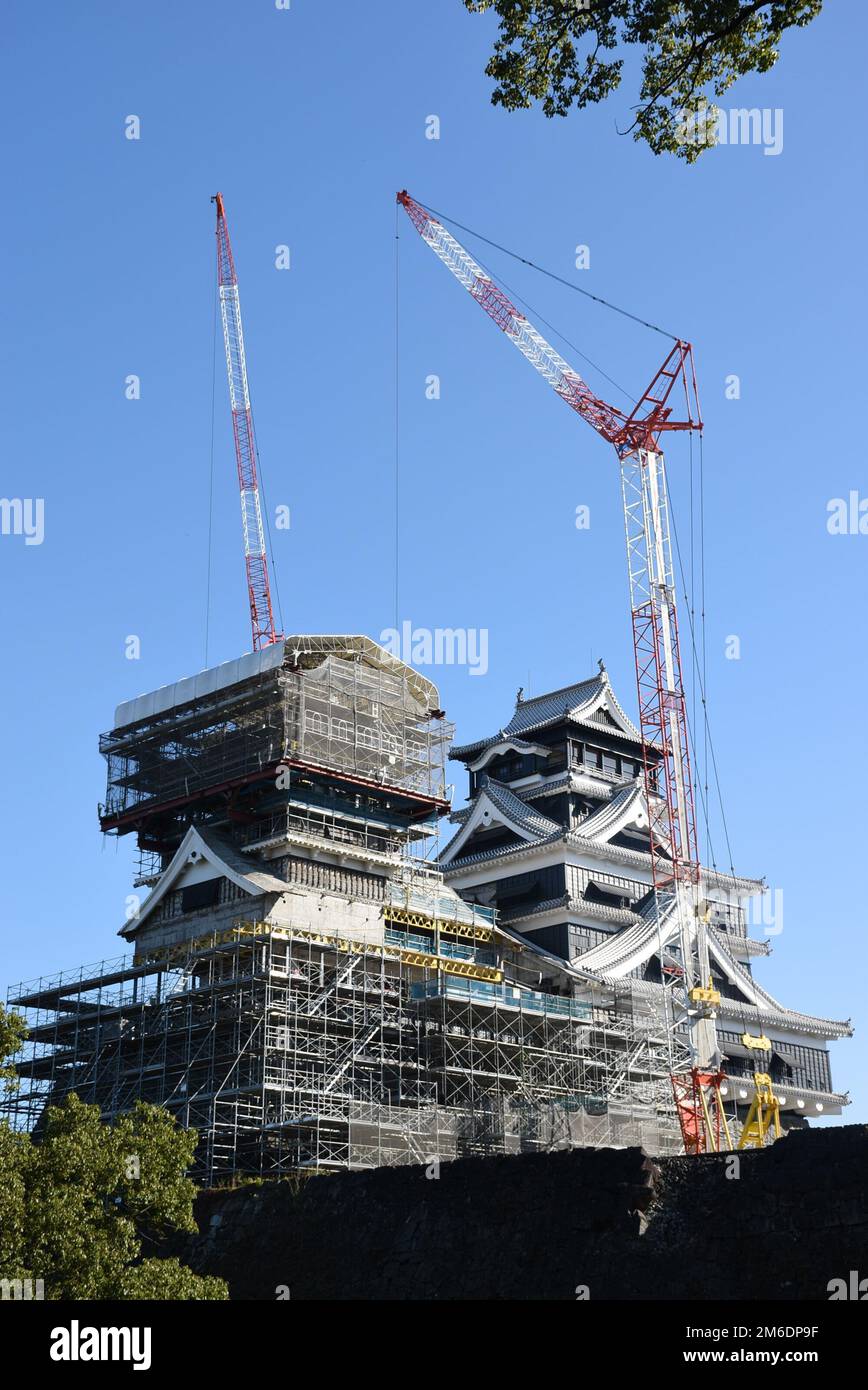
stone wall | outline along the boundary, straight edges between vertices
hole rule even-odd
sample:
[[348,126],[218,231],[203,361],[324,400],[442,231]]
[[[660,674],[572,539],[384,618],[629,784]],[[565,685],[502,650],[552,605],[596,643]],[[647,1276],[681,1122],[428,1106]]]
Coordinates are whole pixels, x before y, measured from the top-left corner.
[[225,1276],[234,1299],[274,1299],[282,1288],[293,1299],[575,1299],[586,1285],[589,1299],[828,1299],[827,1282],[859,1269],[868,1277],[868,1125],[793,1132],[767,1150],[731,1155],[650,1159],[639,1149],[583,1149],[546,1154],[462,1160],[440,1166],[438,1177],[422,1166],[382,1169],[201,1193],[196,1206],[201,1234],[174,1248],[199,1271]]

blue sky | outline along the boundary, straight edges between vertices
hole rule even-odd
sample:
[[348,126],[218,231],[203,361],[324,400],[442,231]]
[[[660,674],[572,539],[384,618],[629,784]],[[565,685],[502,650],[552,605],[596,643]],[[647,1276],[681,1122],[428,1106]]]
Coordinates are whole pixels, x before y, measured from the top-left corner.
[[[829,499],[868,494],[864,460],[847,423],[864,378],[864,185],[857,173],[865,7],[832,4],[810,28],[788,35],[773,73],[739,83],[722,104],[782,110],[784,143],[776,157],[750,145],[712,150],[691,168],[618,134],[629,123],[636,71],[605,105],[562,121],[492,109],[484,66],[495,29],[491,17],[469,17],[459,0],[294,1],[286,13],[269,1],[34,6],[15,0],[7,7],[2,112],[5,134],[3,495],[45,499],[44,543],[0,535],[3,735],[1,983],[117,954],[133,857],[132,840],[101,839],[95,812],[105,784],[96,742],[119,701],[204,666],[210,463],[214,251],[212,193],[224,192],[241,284],[251,386],[268,502],[291,507],[292,529],[275,534],[277,575],[287,631],[382,632],[395,618],[395,192],[399,187],[562,275],[694,341],[705,417],[706,589],[709,706],[736,866],[783,890],[784,927],[759,978],[790,1006],[858,1023],[857,1039],[833,1047],[835,1082],[854,1096],[847,1120],[865,1120],[863,756],[867,536],[827,533]],[[399,618],[416,626],[487,629],[490,667],[484,678],[452,666],[430,671],[464,742],[508,720],[517,686],[536,693],[587,675],[602,655],[627,708],[634,708],[621,511],[614,454],[541,383],[437,262],[400,215]],[[641,390],[665,353],[665,341],[468,240],[468,246],[617,381]],[[233,657],[250,646],[225,379],[218,356],[209,663]],[[669,455],[673,492],[684,503],[689,456],[677,445]],[[291,271],[275,269],[275,247],[291,247]],[[127,375],[141,377],[141,399],[124,398]],[[574,269],[578,244],[590,247],[590,270]],[[427,376],[440,376],[440,400],[425,399]],[[140,117],[141,139],[125,139],[127,116]],[[141,638],[141,659],[125,658],[127,636]],[[575,529],[578,505],[590,507],[591,528]],[[725,398],[728,375],[740,377],[740,400]],[[440,140],[425,139],[428,116],[440,117]],[[740,660],[725,659],[725,640],[740,638]]]

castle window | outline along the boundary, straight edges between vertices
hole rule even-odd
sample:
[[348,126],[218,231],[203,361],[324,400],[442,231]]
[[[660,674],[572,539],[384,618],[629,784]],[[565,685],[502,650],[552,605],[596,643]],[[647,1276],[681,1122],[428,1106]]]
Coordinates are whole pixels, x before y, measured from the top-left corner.
[[185,913],[216,904],[218,900],[220,881],[218,877],[183,887],[181,891],[181,912]]

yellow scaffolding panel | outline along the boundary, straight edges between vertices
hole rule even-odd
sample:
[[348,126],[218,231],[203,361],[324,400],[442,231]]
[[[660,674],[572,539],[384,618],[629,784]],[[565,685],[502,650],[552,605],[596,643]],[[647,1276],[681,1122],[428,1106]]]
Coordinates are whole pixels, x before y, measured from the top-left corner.
[[443,919],[424,914],[417,911],[398,907],[391,905],[385,905],[383,912],[384,919],[405,926],[447,932],[452,935],[489,942],[493,934],[492,928],[478,924],[465,924],[453,919]]

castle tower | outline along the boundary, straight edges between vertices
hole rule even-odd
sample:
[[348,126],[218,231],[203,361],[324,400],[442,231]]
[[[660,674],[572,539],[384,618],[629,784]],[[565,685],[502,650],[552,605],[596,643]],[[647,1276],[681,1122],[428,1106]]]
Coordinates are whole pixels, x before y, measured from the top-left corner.
[[[667,980],[671,943],[660,935],[653,904],[641,738],[614,693],[603,663],[587,680],[525,700],[520,690],[511,719],[496,733],[452,749],[452,757],[464,762],[469,774],[469,804],[451,817],[459,828],[439,856],[446,881],[469,902],[497,910],[499,922],[568,961],[572,967],[602,981],[630,981],[636,995],[660,1006]],[[850,1023],[820,1018],[784,1007],[758,983],[753,974],[754,960],[770,955],[770,939],[748,935],[748,917],[765,887],[762,881],[702,868],[701,895],[710,926],[713,985],[722,994],[717,1026],[729,1081],[725,1093],[741,1117],[748,1107],[754,1071],[768,1071],[781,1102],[784,1125],[800,1125],[809,1117],[839,1113],[848,1100],[833,1088],[827,1042],[851,1034]]]

